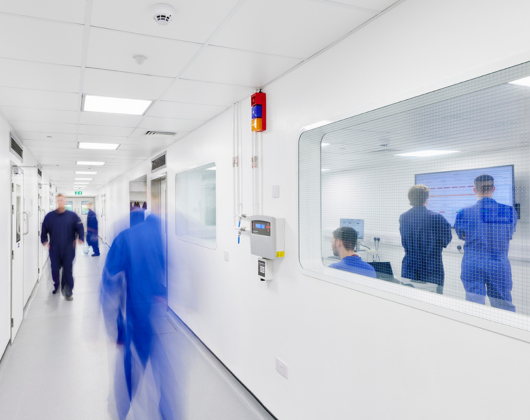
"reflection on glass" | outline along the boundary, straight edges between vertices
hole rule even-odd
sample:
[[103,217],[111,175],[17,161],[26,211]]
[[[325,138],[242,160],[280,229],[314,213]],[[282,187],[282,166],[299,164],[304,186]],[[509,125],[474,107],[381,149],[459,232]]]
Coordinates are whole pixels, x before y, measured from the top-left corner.
[[[401,112],[398,107],[395,112],[370,120],[365,114],[362,120],[355,117],[341,123],[335,131],[328,130],[320,140],[327,147],[320,147],[321,257],[327,267],[388,281],[454,298],[530,315],[530,282],[526,281],[530,268],[529,245],[530,131],[527,126],[530,113],[530,87],[504,83]],[[343,229],[348,226],[356,233]]]
[[90,203],[90,201],[82,201],[81,204],[81,209],[82,215],[87,215],[89,210],[87,206],[88,203]]
[[176,187],[176,235],[181,239],[211,248],[215,248],[216,244],[216,170],[215,163],[211,163],[194,169],[177,174],[175,179]]
[[65,205],[65,209],[71,211],[73,211],[73,201],[67,201]]

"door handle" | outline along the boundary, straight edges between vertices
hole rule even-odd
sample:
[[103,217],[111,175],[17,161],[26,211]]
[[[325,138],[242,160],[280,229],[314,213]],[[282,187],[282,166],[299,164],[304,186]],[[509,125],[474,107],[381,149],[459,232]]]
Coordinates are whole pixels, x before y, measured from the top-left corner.
[[21,235],[20,228],[20,212],[17,212],[16,217],[16,226],[17,234]]
[[26,215],[26,230],[23,234],[23,235],[27,235],[29,232],[29,214],[25,211],[22,213]]

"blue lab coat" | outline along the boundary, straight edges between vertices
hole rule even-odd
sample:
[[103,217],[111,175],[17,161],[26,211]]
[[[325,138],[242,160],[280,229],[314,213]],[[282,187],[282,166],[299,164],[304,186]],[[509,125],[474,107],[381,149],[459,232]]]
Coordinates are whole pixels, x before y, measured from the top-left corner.
[[96,213],[89,209],[87,216],[87,244],[93,247],[95,255],[99,255],[100,253],[98,243],[98,223]]
[[[61,214],[57,210],[48,213],[43,220],[41,232],[41,243],[49,242],[50,249],[49,253],[52,273],[55,289],[58,289],[60,281],[59,276],[60,269],[63,268],[62,282],[61,289],[66,288],[65,294],[70,295],[74,286],[73,276],[72,272],[73,268],[73,262],[75,255],[75,247],[74,243],[77,234],[79,240],[84,240],[84,228],[80,218],[76,213],[66,210]],[[50,238],[48,241],[48,234]]]
[[348,256],[344,258],[339,262],[330,265],[329,267],[332,268],[350,272],[353,273],[375,278],[376,274],[375,269],[369,264],[363,261],[359,256],[355,255],[356,256]]
[[[120,233],[114,241],[108,254],[103,272],[100,299],[109,331],[113,332],[117,328],[117,343],[125,345],[124,354],[124,366],[129,401],[131,400],[138,384],[138,379],[132,375],[132,346],[134,345],[139,360],[144,369],[150,357],[154,333],[150,318],[156,307],[155,303],[160,300],[165,301],[166,294],[165,281],[165,266],[160,221],[155,215],[150,215],[145,221]],[[129,406],[121,409],[120,418],[125,418]]]
[[490,305],[507,310],[515,311],[511,296],[512,282],[511,265],[508,257],[509,245],[516,227],[517,215],[513,207],[498,203],[492,198],[486,197],[479,200],[474,205],[464,208],[458,212],[455,224],[455,230],[459,238],[465,240],[461,271],[461,277],[466,293],[466,300],[484,304],[486,294],[490,299]]
[[442,250],[452,241],[451,225],[442,215],[429,210],[424,206],[415,206],[401,215],[399,220],[402,245],[405,251],[405,255],[402,262],[401,277],[413,280],[427,282],[436,284],[440,286],[444,286],[444,271],[442,257]]

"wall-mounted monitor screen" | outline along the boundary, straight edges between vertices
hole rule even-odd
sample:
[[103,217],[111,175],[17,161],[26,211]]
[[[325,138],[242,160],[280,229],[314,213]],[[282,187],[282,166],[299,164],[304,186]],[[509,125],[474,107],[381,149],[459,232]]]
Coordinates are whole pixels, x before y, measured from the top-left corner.
[[429,210],[442,214],[453,227],[455,222],[457,213],[462,208],[475,204],[477,200],[477,197],[473,190],[474,187],[473,182],[476,177],[484,174],[491,175],[494,179],[495,190],[492,197],[499,203],[514,206],[514,165],[503,166],[455,171],[415,174],[415,185],[422,184],[430,188],[430,194],[427,206]]

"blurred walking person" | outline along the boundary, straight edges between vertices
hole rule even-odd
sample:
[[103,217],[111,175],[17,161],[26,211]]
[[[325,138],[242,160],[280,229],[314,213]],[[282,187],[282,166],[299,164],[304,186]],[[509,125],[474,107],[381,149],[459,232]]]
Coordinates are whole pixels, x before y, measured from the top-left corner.
[[[65,198],[62,194],[58,194],[57,199],[57,209],[48,213],[43,220],[41,232],[41,242],[44,246],[49,248],[49,253],[54,286],[53,295],[57,292],[60,284],[61,290],[67,300],[72,300],[74,284],[73,273],[73,262],[75,255],[76,242],[83,244],[84,238],[84,230],[82,222],[77,214],[65,209]],[[63,271],[59,279],[61,267]],[[79,239],[76,241],[76,233]]]
[[[104,267],[100,297],[108,332],[118,345],[119,353],[115,377],[115,398],[119,419],[125,419],[129,411],[140,381],[150,377],[144,374],[147,362],[151,361],[152,370],[155,383],[141,387],[149,391],[149,401],[154,401],[163,419],[178,419],[175,408],[176,383],[173,371],[163,347],[153,329],[152,316],[157,312],[159,317],[164,315],[167,309],[166,287],[164,286],[165,272],[165,264],[162,241],[160,219],[152,213],[145,221],[120,233],[113,242]],[[154,413],[144,413],[144,418],[156,418]],[[120,385],[124,378],[126,383],[125,387]]]
[[100,253],[98,243],[98,224],[97,217],[95,213],[92,209],[92,203],[90,202],[86,204],[88,209],[87,220],[87,231],[86,240],[88,245],[92,247],[94,252],[92,255],[92,257],[100,256]]

